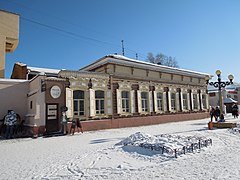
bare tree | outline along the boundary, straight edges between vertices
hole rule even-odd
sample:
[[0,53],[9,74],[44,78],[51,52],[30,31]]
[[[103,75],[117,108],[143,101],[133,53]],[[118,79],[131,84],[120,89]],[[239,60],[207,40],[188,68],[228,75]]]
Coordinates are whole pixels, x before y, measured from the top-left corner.
[[147,56],[147,61],[151,63],[155,63],[155,59],[152,53],[150,51]]
[[154,57],[153,53],[149,52],[147,56],[147,57],[146,61],[152,63],[161,65],[165,65],[166,66],[178,68],[179,67],[178,63],[175,58],[171,56],[167,56],[161,53],[158,54]]

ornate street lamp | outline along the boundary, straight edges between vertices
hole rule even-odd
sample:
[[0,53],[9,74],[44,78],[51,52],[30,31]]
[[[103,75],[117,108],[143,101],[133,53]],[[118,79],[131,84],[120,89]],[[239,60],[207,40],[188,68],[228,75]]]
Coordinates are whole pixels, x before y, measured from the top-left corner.
[[210,82],[208,81],[212,78],[208,76],[206,78],[206,84],[210,84],[208,85],[213,86],[216,88],[218,88],[219,98],[219,104],[220,110],[220,114],[222,114],[223,107],[222,104],[222,94],[221,92],[222,88],[223,88],[229,85],[233,84],[233,82],[232,82],[234,78],[234,76],[233,75],[229,75],[228,78],[230,80],[225,82],[221,80],[221,72],[222,71],[218,70],[217,69],[216,74],[218,77],[217,81],[215,82]]

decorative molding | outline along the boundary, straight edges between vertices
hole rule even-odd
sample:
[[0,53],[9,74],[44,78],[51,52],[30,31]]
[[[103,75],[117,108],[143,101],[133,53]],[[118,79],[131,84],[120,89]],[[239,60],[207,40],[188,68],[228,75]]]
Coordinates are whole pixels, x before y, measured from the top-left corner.
[[117,89],[124,90],[131,90],[132,88],[131,89],[132,83],[125,81],[121,81],[123,82],[118,82],[119,88]]
[[149,83],[144,83],[140,82],[139,85],[139,90],[142,91],[149,91]]

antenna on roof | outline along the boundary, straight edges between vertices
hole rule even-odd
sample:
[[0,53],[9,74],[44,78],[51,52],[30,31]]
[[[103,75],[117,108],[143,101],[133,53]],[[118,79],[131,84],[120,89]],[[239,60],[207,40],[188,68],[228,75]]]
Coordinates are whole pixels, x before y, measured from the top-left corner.
[[138,60],[138,53],[136,53],[136,60]]
[[122,42],[122,54],[124,57],[124,43],[123,45],[124,40],[120,41]]

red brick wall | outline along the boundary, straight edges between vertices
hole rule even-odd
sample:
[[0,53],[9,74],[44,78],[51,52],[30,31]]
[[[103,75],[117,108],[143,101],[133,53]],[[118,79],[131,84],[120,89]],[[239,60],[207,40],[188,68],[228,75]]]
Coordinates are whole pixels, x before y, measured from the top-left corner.
[[190,113],[188,114],[178,114],[170,115],[172,114],[166,115],[153,116],[137,117],[125,118],[111,119],[97,120],[83,121],[81,122],[83,129],[83,131],[89,131],[105,129],[118,128],[130,127],[134,127],[146,125],[151,125],[164,123],[181,121],[194,120],[208,118],[210,114],[206,113]]

